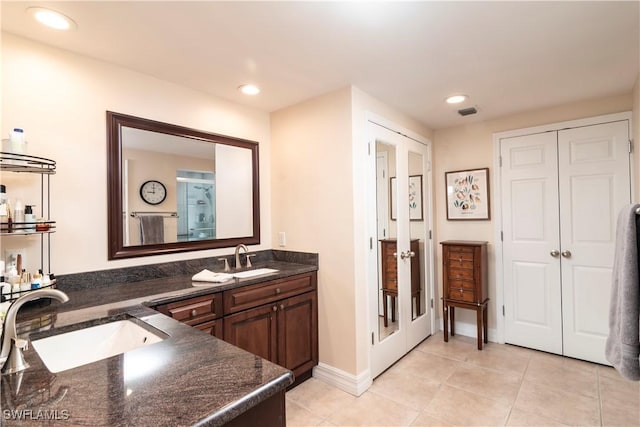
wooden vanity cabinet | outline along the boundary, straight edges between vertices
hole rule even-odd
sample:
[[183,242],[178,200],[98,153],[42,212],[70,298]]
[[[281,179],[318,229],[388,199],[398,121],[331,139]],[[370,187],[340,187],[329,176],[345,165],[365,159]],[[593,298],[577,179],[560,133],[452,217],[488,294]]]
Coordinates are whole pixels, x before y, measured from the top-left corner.
[[194,327],[218,338],[223,339],[223,333],[222,320],[223,312],[222,293],[217,293],[208,295],[197,297],[162,305],[155,307],[156,310],[177,320]]
[[224,301],[225,313],[232,313],[224,316],[224,340],[291,370],[297,379],[305,379],[311,375],[312,367],[318,364],[317,285],[317,274],[313,272],[230,290],[224,292]]
[[240,287],[208,295],[191,298],[154,307],[156,310],[171,317],[293,371],[297,384],[311,376],[312,368],[318,364],[318,339],[317,272],[312,272]]

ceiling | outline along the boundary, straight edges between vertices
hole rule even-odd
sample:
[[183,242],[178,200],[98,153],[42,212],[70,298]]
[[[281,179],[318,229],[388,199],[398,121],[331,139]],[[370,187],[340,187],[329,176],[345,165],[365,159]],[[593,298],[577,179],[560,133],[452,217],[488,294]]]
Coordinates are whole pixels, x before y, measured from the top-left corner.
[[[640,59],[640,1],[568,2],[405,2],[389,1],[277,2],[149,1],[63,2],[1,1],[2,30],[105,61],[265,111],[274,111],[351,84],[434,129],[438,129],[568,102],[630,92],[638,75]],[[41,27],[24,10],[29,6],[47,6],[66,14],[78,23],[76,31],[60,32]],[[237,92],[238,85],[252,82],[263,90],[252,98]],[[468,102],[454,106],[444,104],[444,99],[455,92],[470,95]],[[462,118],[455,110],[474,105],[479,114]]]

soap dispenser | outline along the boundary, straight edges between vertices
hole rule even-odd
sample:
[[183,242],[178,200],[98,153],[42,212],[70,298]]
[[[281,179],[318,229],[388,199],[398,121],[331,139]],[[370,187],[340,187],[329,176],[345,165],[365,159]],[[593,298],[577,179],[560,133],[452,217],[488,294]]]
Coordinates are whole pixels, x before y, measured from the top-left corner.
[[32,208],[36,205],[27,205],[26,204],[25,209],[24,219],[27,224],[26,223],[25,229],[33,230],[36,226],[36,217]]

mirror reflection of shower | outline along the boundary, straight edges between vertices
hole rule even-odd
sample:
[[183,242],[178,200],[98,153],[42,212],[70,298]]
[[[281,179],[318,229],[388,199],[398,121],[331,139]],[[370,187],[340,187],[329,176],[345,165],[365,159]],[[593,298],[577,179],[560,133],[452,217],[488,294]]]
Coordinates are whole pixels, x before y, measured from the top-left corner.
[[178,241],[208,240],[216,238],[215,198],[215,173],[209,171],[177,170],[177,187]]

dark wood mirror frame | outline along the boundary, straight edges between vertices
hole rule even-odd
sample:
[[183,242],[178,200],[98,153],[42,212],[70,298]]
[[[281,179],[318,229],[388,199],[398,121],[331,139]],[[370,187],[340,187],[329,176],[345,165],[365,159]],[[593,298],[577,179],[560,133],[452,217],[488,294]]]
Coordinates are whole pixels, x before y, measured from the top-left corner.
[[[241,243],[249,245],[260,243],[260,216],[258,143],[253,141],[215,134],[180,126],[107,111],[107,151],[108,215],[108,260],[203,250],[230,247],[234,247]],[[253,169],[252,192],[253,218],[253,234],[249,236],[243,236],[230,238],[143,245],[125,246],[123,236],[122,167],[122,156],[121,131],[122,127],[129,127],[194,139],[200,141],[223,144],[250,149]]]

